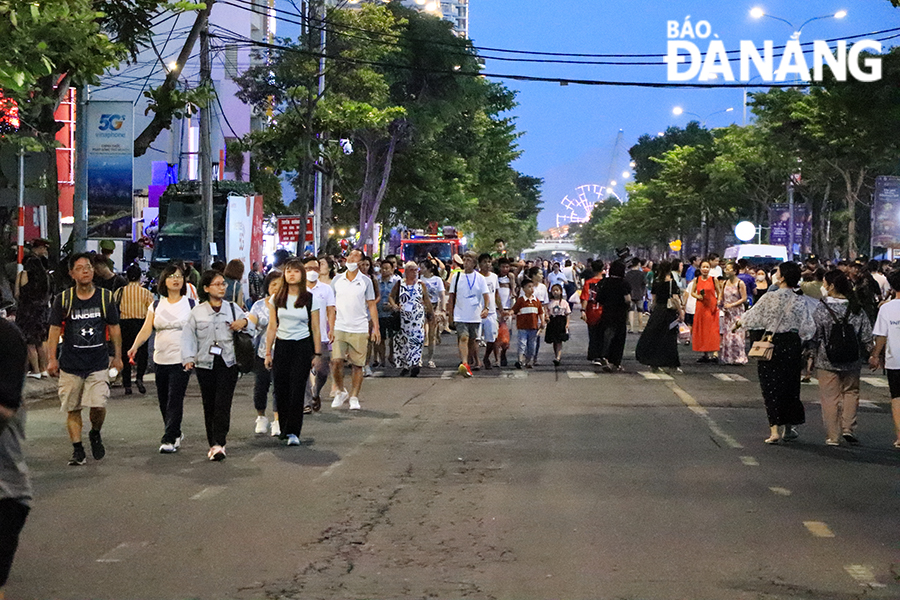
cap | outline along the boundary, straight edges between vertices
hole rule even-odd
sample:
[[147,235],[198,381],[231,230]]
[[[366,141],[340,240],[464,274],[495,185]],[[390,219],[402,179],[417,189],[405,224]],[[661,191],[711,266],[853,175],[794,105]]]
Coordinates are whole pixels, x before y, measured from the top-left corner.
[[31,241],[31,248],[45,247],[49,247],[49,240],[42,238],[37,238]]
[[452,263],[456,263],[461,265],[465,263],[459,254],[454,254],[452,258]]
[[101,240],[98,247],[102,250],[115,250],[115,242],[112,240]]

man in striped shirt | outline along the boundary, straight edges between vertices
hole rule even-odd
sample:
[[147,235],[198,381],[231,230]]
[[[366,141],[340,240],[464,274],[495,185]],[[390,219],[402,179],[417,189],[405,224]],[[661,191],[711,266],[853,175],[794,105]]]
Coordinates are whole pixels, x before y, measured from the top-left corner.
[[[152,293],[141,285],[142,272],[138,265],[132,264],[126,271],[127,285],[115,291],[114,298],[119,308],[120,316],[120,322],[124,347],[130,348],[134,343],[147,315],[149,306],[153,303]],[[143,381],[143,377],[148,365],[148,345],[144,344],[136,353],[136,365],[135,384],[141,394],[145,394],[146,390]],[[124,361],[122,373],[122,378],[125,396],[132,394],[131,383],[131,361]]]

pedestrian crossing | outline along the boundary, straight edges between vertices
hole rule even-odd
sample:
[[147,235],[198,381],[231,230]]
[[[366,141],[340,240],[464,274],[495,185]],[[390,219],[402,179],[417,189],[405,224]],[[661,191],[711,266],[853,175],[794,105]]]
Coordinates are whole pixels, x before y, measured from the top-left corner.
[[[733,373],[708,373],[707,375],[715,380],[727,383],[750,383],[749,379],[741,375]],[[565,373],[569,379],[596,379],[611,376],[603,373],[592,371],[578,371],[570,370]],[[673,376],[666,373],[643,371],[636,372],[645,380],[670,381],[674,380]],[[888,383],[886,378],[874,377],[860,377],[861,382],[876,388],[889,388]],[[811,378],[809,382],[805,382],[805,385],[810,385],[817,386],[819,382],[816,378]],[[694,377],[694,374],[690,374],[685,377]],[[863,406],[866,401],[861,401]]]

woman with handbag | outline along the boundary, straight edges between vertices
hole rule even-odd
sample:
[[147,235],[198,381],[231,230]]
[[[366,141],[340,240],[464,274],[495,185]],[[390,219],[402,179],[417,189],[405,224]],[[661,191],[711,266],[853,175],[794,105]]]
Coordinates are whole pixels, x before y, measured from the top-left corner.
[[307,288],[306,271],[303,262],[297,258],[293,258],[284,264],[281,287],[269,303],[269,318],[266,337],[265,367],[273,370],[274,395],[277,399],[281,434],[288,446],[299,446],[306,389],[312,367],[313,358],[322,355],[320,330],[319,301]]
[[816,327],[809,305],[798,288],[801,276],[800,266],[789,262],[778,266],[780,283],[777,289],[772,289],[760,298],[735,326],[744,328],[751,332],[751,338],[763,338],[754,343],[750,356],[758,358],[758,374],[770,428],[770,436],[764,442],[775,444],[798,437],[797,426],[805,422],[805,413],[801,398],[802,343],[814,338]]
[[855,434],[857,409],[859,404],[860,375],[863,361],[874,344],[871,323],[855,295],[852,282],[845,274],[836,270],[825,274],[824,286],[828,296],[820,300],[813,316],[816,326],[816,350],[815,359],[823,421],[826,432],[826,445],[839,446],[842,439],[852,445],[860,444]]
[[636,349],[636,359],[642,364],[661,370],[665,367],[680,369],[680,363],[677,344],[678,324],[685,316],[677,286],[671,276],[671,263],[664,261],[658,265],[654,284],[651,290],[651,312],[649,320],[640,337]]
[[246,328],[249,321],[244,311],[231,302],[224,300],[226,293],[226,280],[220,272],[208,269],[201,277],[200,286],[203,302],[192,309],[182,332],[181,345],[182,364],[187,372],[196,368],[197,378],[200,386],[207,438],[209,445],[208,460],[219,461],[226,459],[225,449],[226,439],[230,426],[231,406],[239,372],[235,354],[234,333]]
[[707,363],[716,362],[716,356],[720,349],[721,343],[719,316],[719,300],[722,296],[722,291],[718,280],[710,275],[711,265],[709,260],[702,260],[700,267],[700,274],[692,283],[691,296],[696,299],[696,306],[692,329],[692,349],[696,352],[702,352],[703,356],[696,361],[699,363]]

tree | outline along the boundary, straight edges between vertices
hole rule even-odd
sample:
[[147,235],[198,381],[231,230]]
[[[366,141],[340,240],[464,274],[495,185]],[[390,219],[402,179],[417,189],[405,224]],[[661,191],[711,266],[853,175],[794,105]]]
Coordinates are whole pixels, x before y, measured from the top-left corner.
[[629,153],[635,164],[635,181],[639,183],[646,183],[653,179],[659,174],[661,167],[656,159],[661,157],[667,152],[679,146],[708,145],[712,143],[712,134],[697,121],[690,121],[684,129],[675,126],[669,127],[662,136],[652,136],[646,133],[640,137],[637,144],[630,149]]
[[581,248],[598,256],[610,255],[615,250],[616,242],[611,239],[609,233],[604,226],[606,221],[613,211],[623,206],[622,202],[614,196],[610,197],[595,204],[588,221],[582,225],[576,234],[577,243]]

